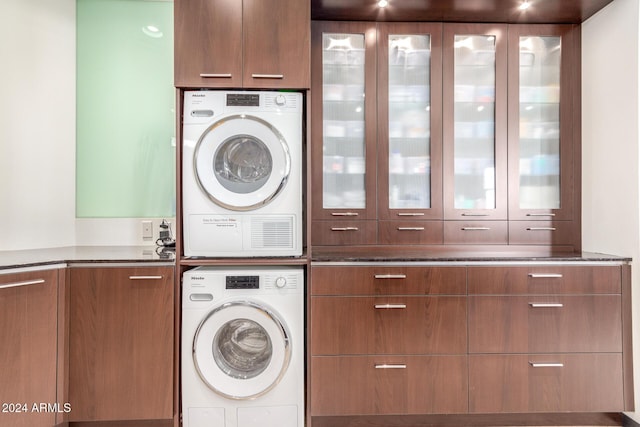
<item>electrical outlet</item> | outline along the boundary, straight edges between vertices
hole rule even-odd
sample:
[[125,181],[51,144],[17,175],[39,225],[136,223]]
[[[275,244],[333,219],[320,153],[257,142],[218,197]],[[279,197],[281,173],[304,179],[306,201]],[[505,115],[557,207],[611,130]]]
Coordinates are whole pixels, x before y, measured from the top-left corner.
[[142,238],[146,240],[147,239],[152,239],[153,237],[153,225],[152,221],[142,221]]

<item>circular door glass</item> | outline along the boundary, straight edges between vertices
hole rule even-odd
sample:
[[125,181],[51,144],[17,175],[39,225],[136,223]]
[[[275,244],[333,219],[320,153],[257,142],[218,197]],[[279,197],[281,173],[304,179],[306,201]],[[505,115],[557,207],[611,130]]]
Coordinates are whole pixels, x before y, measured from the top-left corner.
[[276,312],[264,304],[252,301],[229,301],[212,310],[202,321],[196,331],[193,342],[193,359],[195,367],[202,381],[211,389],[222,396],[233,399],[253,399],[267,393],[280,382],[288,368],[291,357],[291,343],[289,330]]
[[226,189],[234,193],[245,194],[257,191],[268,181],[273,169],[273,160],[268,148],[262,141],[249,135],[236,135],[223,142],[215,153],[213,169],[218,182]]
[[220,206],[233,211],[247,211],[257,209],[267,204],[280,194],[287,184],[291,168],[291,160],[289,148],[283,136],[273,125],[258,117],[246,115],[233,115],[221,119],[208,128],[199,139],[196,145],[193,162],[195,177],[200,188],[209,199]]
[[260,324],[248,319],[235,319],[224,324],[215,334],[212,348],[214,360],[219,368],[232,378],[239,379],[247,379],[254,378],[266,370],[271,360],[273,352],[271,340],[267,332]]

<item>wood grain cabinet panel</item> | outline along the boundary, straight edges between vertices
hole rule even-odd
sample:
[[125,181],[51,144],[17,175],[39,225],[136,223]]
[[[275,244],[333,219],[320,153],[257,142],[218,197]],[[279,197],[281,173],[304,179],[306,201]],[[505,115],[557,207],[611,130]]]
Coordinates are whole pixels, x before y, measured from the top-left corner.
[[505,221],[446,221],[444,229],[444,240],[445,244],[473,244],[500,245],[508,243],[508,223]]
[[462,267],[432,267],[390,266],[381,265],[377,266],[352,266],[348,267],[334,266],[314,266],[311,270],[312,279],[311,291],[312,295],[466,295],[466,269]]
[[93,268],[74,268],[70,269],[69,360],[70,366],[69,389],[69,400],[73,409],[70,415],[70,421],[100,421],[117,420],[172,419],[173,413],[174,294],[173,289],[174,272],[173,267],[99,267]]
[[468,267],[468,284],[469,294],[621,294],[621,271],[620,266],[577,266],[549,265],[547,266],[496,267]]
[[469,409],[471,413],[558,412],[618,412],[623,410],[623,390],[622,357],[620,353],[589,353],[585,354],[554,354],[542,355],[538,354],[512,355],[469,355]]
[[0,413],[0,425],[16,427],[50,427],[56,424],[56,412],[34,412],[32,405],[36,403],[54,404],[58,401],[56,396],[57,364],[58,274],[57,270],[4,274],[0,275],[0,402],[3,406]]
[[390,296],[388,297],[313,297],[311,304],[311,337],[314,355],[361,354],[457,354],[466,353],[467,349],[466,314],[467,306],[465,297],[408,297]]
[[477,296],[469,298],[469,353],[504,353],[589,352],[622,352],[622,332],[621,295],[553,296]]
[[312,221],[312,245],[330,245],[334,246],[353,245],[366,245],[375,244],[377,237],[377,225],[375,221],[363,220],[361,221]]
[[331,415],[419,414],[434,414],[466,413],[468,408],[467,379],[467,356],[377,356],[340,357],[313,357],[311,361],[311,375],[314,380],[310,411],[312,416]]
[[378,234],[380,243],[386,245],[400,244],[404,245],[409,244],[443,244],[443,221],[378,221]]

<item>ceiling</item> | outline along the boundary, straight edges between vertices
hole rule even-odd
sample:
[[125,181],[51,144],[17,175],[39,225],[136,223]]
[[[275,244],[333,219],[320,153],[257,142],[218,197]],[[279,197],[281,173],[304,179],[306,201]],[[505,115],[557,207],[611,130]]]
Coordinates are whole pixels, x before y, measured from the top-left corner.
[[530,7],[524,11],[518,9],[523,0],[389,0],[389,5],[384,8],[377,7],[377,0],[311,0],[312,20],[356,20],[379,21],[419,21],[529,23],[581,23],[614,0],[529,0]]

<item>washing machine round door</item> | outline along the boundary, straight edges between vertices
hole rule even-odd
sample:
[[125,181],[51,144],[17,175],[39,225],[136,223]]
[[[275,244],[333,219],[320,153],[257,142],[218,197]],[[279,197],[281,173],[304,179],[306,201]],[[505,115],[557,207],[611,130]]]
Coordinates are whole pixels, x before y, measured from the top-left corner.
[[291,159],[288,145],[281,133],[268,122],[258,117],[241,114],[222,118],[207,129],[197,142],[194,157],[194,170],[198,184],[207,197],[220,206],[233,211],[245,211],[257,209],[267,204],[281,192],[287,183],[291,169]]
[[225,397],[233,399],[252,399],[267,393],[280,382],[288,367],[291,357],[291,349],[290,334],[285,324],[275,312],[267,306],[251,301],[232,301],[221,305],[209,313],[200,324],[195,333],[193,344],[193,358],[196,369],[204,383],[214,391]]

